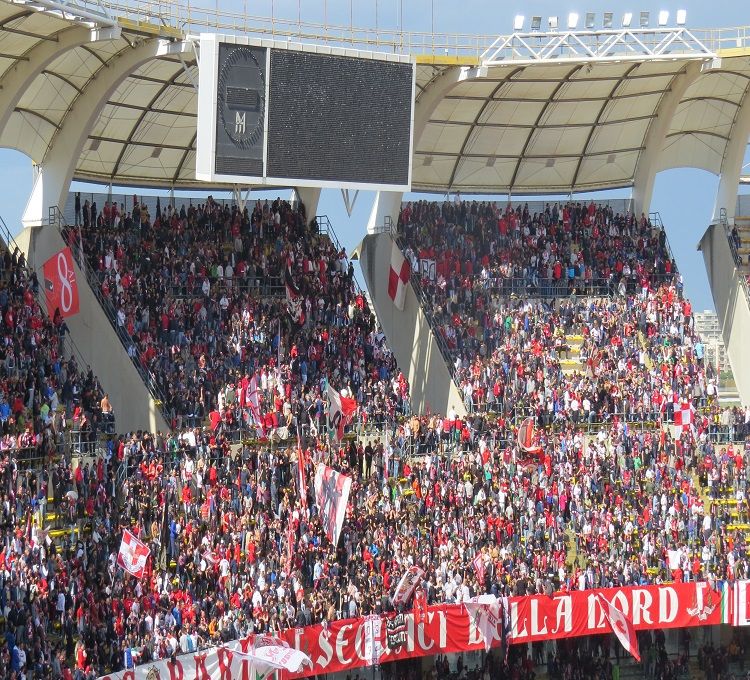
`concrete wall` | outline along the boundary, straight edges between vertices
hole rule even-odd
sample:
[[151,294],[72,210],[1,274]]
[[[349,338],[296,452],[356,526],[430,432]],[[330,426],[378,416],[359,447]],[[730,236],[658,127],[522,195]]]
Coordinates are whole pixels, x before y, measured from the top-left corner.
[[462,398],[452,378],[424,313],[410,282],[407,287],[404,310],[400,311],[394,305],[387,291],[392,243],[391,235],[383,233],[367,235],[361,244],[360,257],[363,274],[379,321],[400,367],[410,382],[412,410],[416,413],[447,413],[451,406],[463,417],[466,413]]
[[722,330],[722,334],[742,404],[750,404],[750,339],[750,306],[736,269],[724,227],[719,222],[708,227],[700,242],[699,247],[703,255],[712,295]]
[[[117,431],[122,432],[144,429],[152,432],[165,431],[169,429],[148,390],[82,273],[76,263],[75,267],[80,303],[80,313],[66,320],[73,340],[109,395],[116,417]],[[56,227],[43,226],[39,227],[26,227],[16,240],[26,253],[29,264],[36,270],[39,280],[43,281],[42,266],[47,259],[66,245]]]

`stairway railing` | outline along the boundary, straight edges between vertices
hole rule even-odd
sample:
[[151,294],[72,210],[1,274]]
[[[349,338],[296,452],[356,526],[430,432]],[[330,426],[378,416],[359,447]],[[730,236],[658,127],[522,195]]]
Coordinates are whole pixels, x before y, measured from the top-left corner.
[[[76,261],[83,272],[89,286],[118,337],[122,345],[142,379],[163,416],[169,424],[170,419],[166,411],[166,398],[154,375],[138,359],[135,341],[125,328],[119,325],[117,319],[117,312],[112,302],[103,295],[98,277],[86,259],[80,243],[74,239],[70,237],[70,228],[58,206],[51,206],[49,210],[49,224],[57,227],[64,242],[70,247]],[[131,354],[131,349],[135,350],[136,354]]]

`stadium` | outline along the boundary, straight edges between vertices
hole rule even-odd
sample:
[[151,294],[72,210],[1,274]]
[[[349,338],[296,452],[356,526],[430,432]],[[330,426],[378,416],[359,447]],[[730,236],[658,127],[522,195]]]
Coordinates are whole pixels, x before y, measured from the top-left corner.
[[[720,680],[750,677],[750,352],[750,201],[744,193],[750,134],[750,32],[739,9],[716,6],[712,22],[736,21],[735,27],[692,28],[689,8],[608,8],[554,14],[526,7],[486,28],[471,3],[451,8],[451,33],[436,28],[436,4],[325,1],[312,10],[300,0],[269,0],[266,14],[235,2],[210,5],[132,0],[0,0],[0,148],[3,206],[25,205],[18,217],[0,208],[0,402],[3,539],[0,551],[0,679],[210,680],[320,677],[425,680]],[[687,168],[715,193],[696,238],[669,217],[695,193],[684,183],[662,202],[661,177]],[[34,170],[27,192],[17,157]],[[697,243],[700,272],[689,264]]]

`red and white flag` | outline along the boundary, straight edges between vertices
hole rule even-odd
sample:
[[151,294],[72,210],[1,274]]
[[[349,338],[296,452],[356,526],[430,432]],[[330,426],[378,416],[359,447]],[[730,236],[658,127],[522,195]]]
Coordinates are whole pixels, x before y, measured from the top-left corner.
[[303,508],[307,508],[307,488],[305,474],[305,458],[300,439],[298,435],[297,467],[298,477],[298,493],[300,497],[301,504]]
[[478,553],[473,560],[472,564],[477,575],[477,578],[480,584],[483,584],[485,579],[485,564],[482,553]]
[[316,470],[314,484],[316,501],[323,526],[329,540],[335,545],[337,545],[344,519],[352,482],[351,478],[338,472],[322,463],[318,463]]
[[357,403],[355,399],[343,396],[329,384],[328,387],[329,411],[329,424],[334,433],[335,440],[341,440],[343,436],[345,427],[350,423],[357,409]]
[[263,421],[261,416],[259,396],[260,393],[258,388],[257,379],[254,374],[248,386],[248,387],[245,399],[246,399],[246,405],[250,410],[252,421],[256,428],[258,434],[261,438],[264,434],[263,429]]
[[521,450],[526,453],[539,454],[543,449],[534,441],[536,435],[534,427],[534,420],[530,417],[526,417],[520,426],[517,433],[517,442]]
[[391,260],[388,283],[388,293],[396,308],[403,311],[405,302],[406,290],[406,286],[410,277],[410,266],[408,260],[404,257],[395,240],[392,242]]
[[625,649],[634,657],[636,661],[640,662],[641,658],[639,652],[637,637],[632,621],[627,617],[600,593],[597,594],[605,617],[609,623],[614,633]]
[[150,554],[150,549],[131,532],[126,529],[123,532],[121,544],[117,558],[117,564],[130,574],[137,578],[143,578],[147,561]]
[[425,573],[419,566],[412,566],[404,573],[397,586],[392,600],[394,608],[406,604],[422,578],[424,577]]
[[694,427],[695,419],[695,410],[691,401],[674,402],[674,420],[675,434],[674,432],[675,439],[679,439],[686,428],[692,432]]

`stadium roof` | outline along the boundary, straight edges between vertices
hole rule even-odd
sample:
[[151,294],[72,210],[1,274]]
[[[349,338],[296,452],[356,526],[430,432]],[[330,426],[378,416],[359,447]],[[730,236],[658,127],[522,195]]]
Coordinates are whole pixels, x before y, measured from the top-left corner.
[[[607,54],[558,50],[541,58],[537,53],[502,52],[495,37],[457,36],[437,38],[416,34],[384,34],[278,22],[272,27],[262,19],[220,12],[183,17],[186,8],[171,2],[144,14],[143,3],[65,4],[44,0],[0,0],[0,145],[18,149],[42,165],[66,127],[84,111],[94,115],[73,174],[76,179],[114,184],[184,188],[202,185],[194,179],[197,109],[197,55],[187,31],[243,32],[266,37],[335,43],[370,49],[397,49],[411,53],[417,61],[413,190],[530,194],[631,186],[646,164],[661,170],[685,165],[718,173],[743,108],[750,109],[750,33],[744,29],[690,33],[696,43],[647,55],[631,49]],[[103,79],[112,81],[112,88],[92,86]],[[13,83],[23,82],[23,91],[13,94]]]

